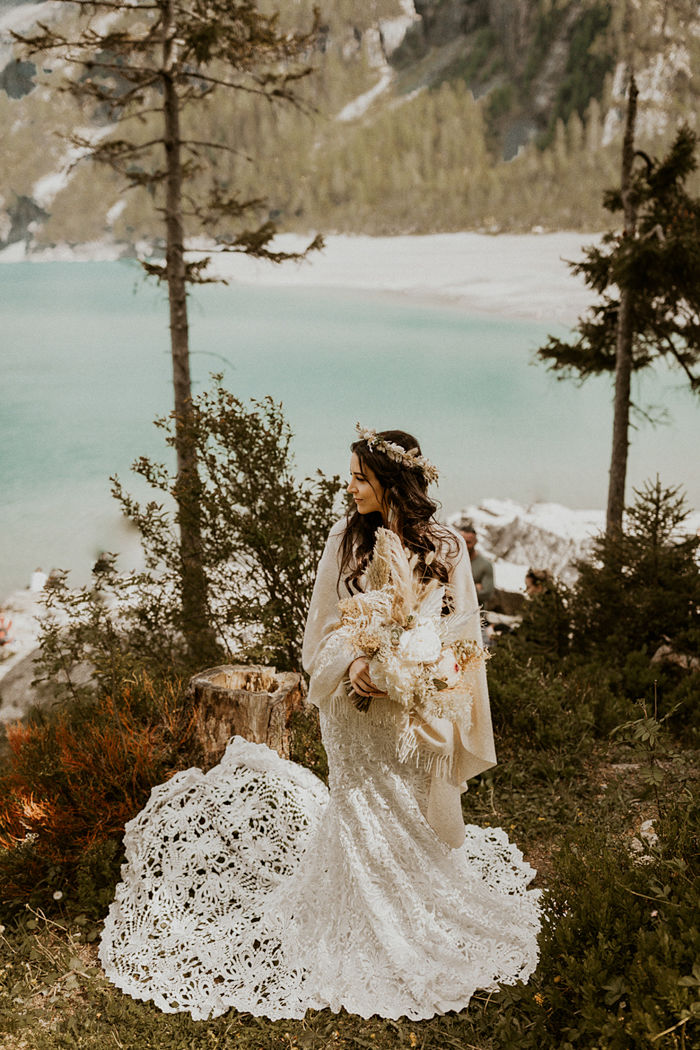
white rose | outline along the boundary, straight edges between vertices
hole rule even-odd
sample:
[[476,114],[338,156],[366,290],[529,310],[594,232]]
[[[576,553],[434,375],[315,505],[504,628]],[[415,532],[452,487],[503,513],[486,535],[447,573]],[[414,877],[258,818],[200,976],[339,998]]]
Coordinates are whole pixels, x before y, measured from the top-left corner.
[[451,648],[446,648],[443,652],[435,668],[435,677],[445,682],[448,688],[453,688],[458,684],[460,676],[460,667]]
[[431,663],[439,658],[441,650],[441,640],[434,622],[430,620],[424,620],[418,619],[416,626],[403,632],[399,642],[398,650],[401,657],[408,663]]

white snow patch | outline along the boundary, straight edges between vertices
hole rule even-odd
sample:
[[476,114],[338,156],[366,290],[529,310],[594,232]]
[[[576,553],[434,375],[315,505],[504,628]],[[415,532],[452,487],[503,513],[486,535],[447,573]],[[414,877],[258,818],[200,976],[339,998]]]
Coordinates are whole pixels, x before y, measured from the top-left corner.
[[63,242],[52,246],[32,251],[31,261],[42,262],[92,262],[115,261],[123,257],[124,252],[123,247],[115,244],[107,239],[84,243],[76,248]]
[[0,251],[0,263],[14,263],[27,261],[27,253],[24,240],[13,243]]
[[33,248],[28,252],[24,240],[13,243],[0,251],[0,263],[14,263],[28,261],[39,263],[48,262],[93,262],[116,261],[124,257],[124,245],[119,245],[106,238],[76,246],[61,242],[52,246]]
[[115,203],[107,212],[105,218],[107,225],[112,225],[123,212],[127,203],[125,199],[118,199]]
[[61,159],[57,170],[41,177],[34,184],[31,195],[38,205],[45,208],[50,205],[60,191],[64,189],[69,183],[74,165],[89,153],[90,147],[110,133],[115,125],[110,125],[105,127],[76,129],[75,134],[88,142],[87,146],[70,145]]
[[390,56],[400,45],[403,41],[407,31],[414,22],[419,21],[421,17],[417,14],[413,0],[401,0],[402,15],[391,19],[380,20],[379,27],[385,55]]
[[47,2],[42,4],[28,3],[7,9],[0,14],[0,65],[4,65],[13,59],[15,43],[10,34],[11,31],[22,33],[32,29],[39,21],[46,22],[51,21],[52,16],[58,14],[63,5],[55,2]]
[[386,62],[380,32],[378,27],[371,27],[365,31],[362,37],[362,43],[366,52],[368,64],[373,68],[386,72],[389,68]]
[[368,109],[374,100],[387,89],[393,78],[393,73],[387,70],[383,72],[381,77],[375,86],[346,105],[337,116],[337,120],[343,122],[347,122],[361,117]]
[[[672,43],[663,51],[654,56],[646,67],[635,74],[639,93],[638,99],[637,134],[657,135],[663,133],[668,123],[667,105],[669,97],[673,95],[673,83],[678,74],[691,78],[692,70],[689,50],[684,45]],[[627,63],[621,62],[616,65],[611,92],[612,105],[605,116],[602,134],[602,146],[608,146],[622,128],[626,106],[627,76]]]
[[68,167],[62,167],[60,171],[53,172],[41,177],[34,185],[31,195],[36,202],[41,207],[46,207],[51,203],[61,190],[65,188],[69,181],[69,174]]
[[364,115],[377,97],[385,92],[394,79],[394,72],[385,59],[401,42],[409,25],[417,18],[413,4],[402,2],[405,14],[395,19],[380,21],[378,28],[370,28],[363,34],[362,43],[366,51],[368,64],[380,73],[380,79],[373,87],[348,103],[337,115],[337,119],[342,122],[354,120]]
[[32,27],[39,21],[45,21],[47,16],[51,13],[58,13],[63,6],[62,4],[53,2],[46,2],[42,4],[27,3],[12,7],[0,14],[0,37],[7,35],[8,39],[10,31],[20,32]]

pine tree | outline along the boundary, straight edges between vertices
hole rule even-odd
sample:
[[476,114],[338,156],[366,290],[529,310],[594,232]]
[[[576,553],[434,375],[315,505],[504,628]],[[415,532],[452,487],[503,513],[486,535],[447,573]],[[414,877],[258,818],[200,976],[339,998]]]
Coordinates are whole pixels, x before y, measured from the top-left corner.
[[661,359],[683,371],[692,391],[700,394],[700,198],[692,197],[685,186],[696,166],[696,134],[685,126],[680,129],[667,155],[659,161],[633,149],[628,135],[625,163],[629,171],[626,190],[609,191],[604,197],[605,208],[614,213],[625,211],[624,229],[605,234],[600,244],[586,248],[584,260],[570,265],[601,298],[578,323],[573,341],[550,337],[537,356],[562,377],[574,375],[581,379],[607,372],[616,376],[616,417],[608,505],[607,532],[609,537],[621,527],[627,456],[631,374],[652,366]]
[[697,5],[685,0],[651,0],[644,5],[627,0],[611,13],[611,35],[616,38],[625,64],[625,103],[619,189],[605,194],[604,205],[610,212],[623,212],[623,230],[604,236],[601,247],[588,248],[585,261],[571,266],[602,299],[577,325],[578,338],[572,343],[552,338],[538,352],[538,356],[563,375],[574,373],[581,378],[608,370],[614,374],[614,417],[605,532],[610,541],[622,530],[628,455],[632,374],[662,357],[683,369],[694,392],[698,390],[700,362],[699,292],[700,260],[697,249],[698,201],[691,198],[685,184],[695,168],[696,136],[683,126],[666,158],[659,162],[636,148],[639,91],[637,75],[672,54],[679,41],[698,23]]
[[[209,623],[206,573],[203,568],[199,478],[196,448],[191,439],[191,389],[187,285],[214,280],[205,272],[210,257],[188,258],[188,235],[215,232],[219,251],[239,252],[276,262],[301,256],[274,251],[271,242],[277,230],[270,220],[252,228],[239,228],[266,203],[259,198],[241,200],[226,180],[216,177],[216,153],[236,153],[236,143],[207,138],[205,120],[213,96],[220,91],[258,95],[271,102],[299,103],[296,84],[311,71],[305,58],[315,39],[315,26],[305,33],[282,33],[274,13],[262,13],[252,0],[58,0],[78,18],[57,29],[40,23],[33,35],[14,34],[27,55],[55,56],[67,68],[64,86],[81,105],[92,105],[111,129],[105,136],[72,136],[71,141],[85,155],[121,174],[127,187],[147,190],[165,236],[165,262],[142,261],[147,273],[168,284],[178,478],[175,493],[180,540],[180,587],[183,617],[189,647],[206,661],[217,654]],[[193,108],[202,113],[203,136],[192,137],[183,130],[183,115]],[[196,173],[211,171],[211,188],[205,199],[193,197],[192,186]],[[306,250],[321,247],[319,237]],[[235,232],[221,235],[227,225]]]
[[695,655],[700,637],[700,571],[697,560],[700,549],[700,539],[688,526],[689,511],[680,487],[665,488],[657,478],[635,491],[636,501],[627,510],[623,529],[611,540],[602,537],[594,544],[593,557],[579,565],[580,572],[569,601],[572,624],[572,646],[575,652],[599,652],[622,665],[628,652],[645,649],[649,657],[662,642],[670,642],[679,653]]

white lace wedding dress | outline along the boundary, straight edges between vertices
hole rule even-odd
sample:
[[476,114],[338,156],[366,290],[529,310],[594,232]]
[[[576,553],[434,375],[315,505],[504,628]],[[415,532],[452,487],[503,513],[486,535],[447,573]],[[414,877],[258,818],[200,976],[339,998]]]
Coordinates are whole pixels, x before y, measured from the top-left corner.
[[[443,842],[425,819],[431,776],[397,758],[393,721],[382,722],[379,700],[372,719],[328,695],[319,701],[323,739],[329,762],[329,789],[310,772],[260,745],[233,737],[221,762],[207,773],[190,768],[154,789],[146,807],[126,828],[123,877],[105,924],[99,955],[108,978],[133,997],[152,1000],[165,1012],[188,1010],[196,1020],[216,1016],[232,1008],[271,1018],[302,1017],[308,1008],[344,1009],[362,1016],[425,1018],[465,1007],[474,991],[528,978],[536,966],[540,892],[526,888],[535,873],[501,829],[467,826],[465,843],[455,850]],[[328,637],[324,616],[320,616],[316,650]]]

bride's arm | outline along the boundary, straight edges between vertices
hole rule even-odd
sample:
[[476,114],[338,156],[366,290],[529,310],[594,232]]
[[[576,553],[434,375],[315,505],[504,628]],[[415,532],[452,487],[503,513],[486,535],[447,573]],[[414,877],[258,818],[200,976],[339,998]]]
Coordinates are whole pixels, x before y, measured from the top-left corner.
[[305,629],[302,652],[302,664],[310,679],[308,700],[318,706],[324,698],[332,696],[347,676],[350,665],[362,654],[339,630],[338,599],[340,549],[346,523],[342,520],[331,529],[318,569]]

